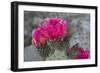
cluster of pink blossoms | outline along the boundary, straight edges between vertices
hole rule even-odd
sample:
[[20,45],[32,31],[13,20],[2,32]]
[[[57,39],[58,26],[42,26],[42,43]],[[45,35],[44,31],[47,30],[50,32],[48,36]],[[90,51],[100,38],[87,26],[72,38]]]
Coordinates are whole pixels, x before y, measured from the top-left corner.
[[[37,27],[38,28],[33,29],[32,32],[32,42],[35,46],[37,48],[42,45],[45,45],[47,41],[53,41],[63,38],[65,34],[67,31],[66,32],[67,28],[67,22],[66,21],[59,18],[46,18],[43,23],[39,23]],[[89,52],[85,50],[82,48],[78,48],[75,55],[75,59],[85,59],[89,58]],[[67,55],[71,55],[70,54],[72,50],[73,49],[68,48],[67,51]]]
[[56,40],[59,39],[63,37],[66,31],[67,23],[66,21],[59,18],[46,18],[43,23],[40,23],[36,29],[33,29],[32,34],[32,43],[34,43],[35,47],[37,47],[41,45],[41,44],[45,44],[46,41],[50,40],[54,41],[52,40]]

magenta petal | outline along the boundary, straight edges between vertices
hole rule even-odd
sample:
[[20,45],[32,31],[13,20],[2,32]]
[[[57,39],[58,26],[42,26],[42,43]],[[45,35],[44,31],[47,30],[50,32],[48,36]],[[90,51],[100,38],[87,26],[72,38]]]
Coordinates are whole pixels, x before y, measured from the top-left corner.
[[64,36],[64,34],[66,31],[66,24],[67,26],[66,21],[61,20],[63,19],[57,18],[46,18],[44,22],[47,29],[47,32],[49,36],[47,37],[51,40],[58,39]]
[[89,52],[84,50],[83,48],[79,48],[77,52],[76,59],[85,59],[89,58]]
[[40,42],[41,44],[45,42],[41,42],[47,40],[47,35],[48,37],[46,29],[40,24],[39,25],[36,29],[33,29],[32,34],[32,43],[34,43],[35,47],[39,47]]

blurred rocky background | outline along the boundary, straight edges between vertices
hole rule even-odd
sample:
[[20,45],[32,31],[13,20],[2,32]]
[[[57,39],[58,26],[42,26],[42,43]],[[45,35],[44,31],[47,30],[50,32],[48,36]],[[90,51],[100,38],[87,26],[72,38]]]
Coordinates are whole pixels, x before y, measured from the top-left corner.
[[[33,29],[37,27],[38,23],[43,21],[45,18],[50,17],[58,17],[64,19],[65,19],[70,16],[72,16],[72,20],[71,24],[74,26],[72,27],[77,29],[77,30],[70,40],[70,46],[71,48],[74,44],[79,43],[81,44],[79,45],[86,49],[90,50],[90,14],[86,14],[72,13],[68,13],[52,12],[45,12],[29,11],[24,11],[24,60],[25,62],[30,61],[43,61],[43,59],[38,52],[36,48],[32,45],[32,41],[30,40],[32,40],[31,33]],[[56,54],[57,53],[57,55],[59,51],[60,54],[59,50],[58,52],[56,50],[56,53],[55,53],[54,53],[53,57],[50,57],[51,58],[55,59],[54,60],[59,58],[63,60],[63,59],[67,59],[63,53],[61,53],[61,56],[57,56]],[[47,60],[49,60],[49,57],[48,56]],[[69,25],[69,22],[68,23]]]

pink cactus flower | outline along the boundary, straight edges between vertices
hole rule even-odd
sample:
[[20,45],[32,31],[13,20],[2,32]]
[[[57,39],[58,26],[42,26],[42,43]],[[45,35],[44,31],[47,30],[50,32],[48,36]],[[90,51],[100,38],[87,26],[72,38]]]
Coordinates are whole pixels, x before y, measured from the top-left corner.
[[66,53],[69,58],[74,59],[88,59],[89,57],[89,51],[86,50],[82,48],[75,48],[77,49],[73,48],[67,48]]
[[82,48],[78,48],[77,50],[76,59],[88,59],[89,57],[89,51],[85,50]]
[[59,18],[46,18],[44,22],[44,24],[47,30],[49,40],[56,40],[64,36],[64,35],[66,31],[67,22],[66,21]]
[[36,46],[34,47],[39,47],[41,45],[45,44],[47,39],[47,33],[44,27],[40,24],[39,25],[36,29],[33,29],[32,34],[32,43]]
[[63,37],[66,31],[67,22],[66,21],[59,18],[46,18],[43,23],[38,24],[38,27],[35,29],[33,29],[32,34],[32,42],[35,46],[36,47],[40,46],[41,45],[45,44],[48,39],[51,40],[56,40]]

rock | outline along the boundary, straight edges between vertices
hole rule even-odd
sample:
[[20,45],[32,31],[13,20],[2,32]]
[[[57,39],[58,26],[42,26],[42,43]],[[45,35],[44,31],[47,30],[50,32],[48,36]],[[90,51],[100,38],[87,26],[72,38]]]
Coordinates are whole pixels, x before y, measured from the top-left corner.
[[31,45],[29,46],[24,48],[24,60],[25,62],[32,61],[42,61],[43,59],[38,53],[37,49],[35,48]]

